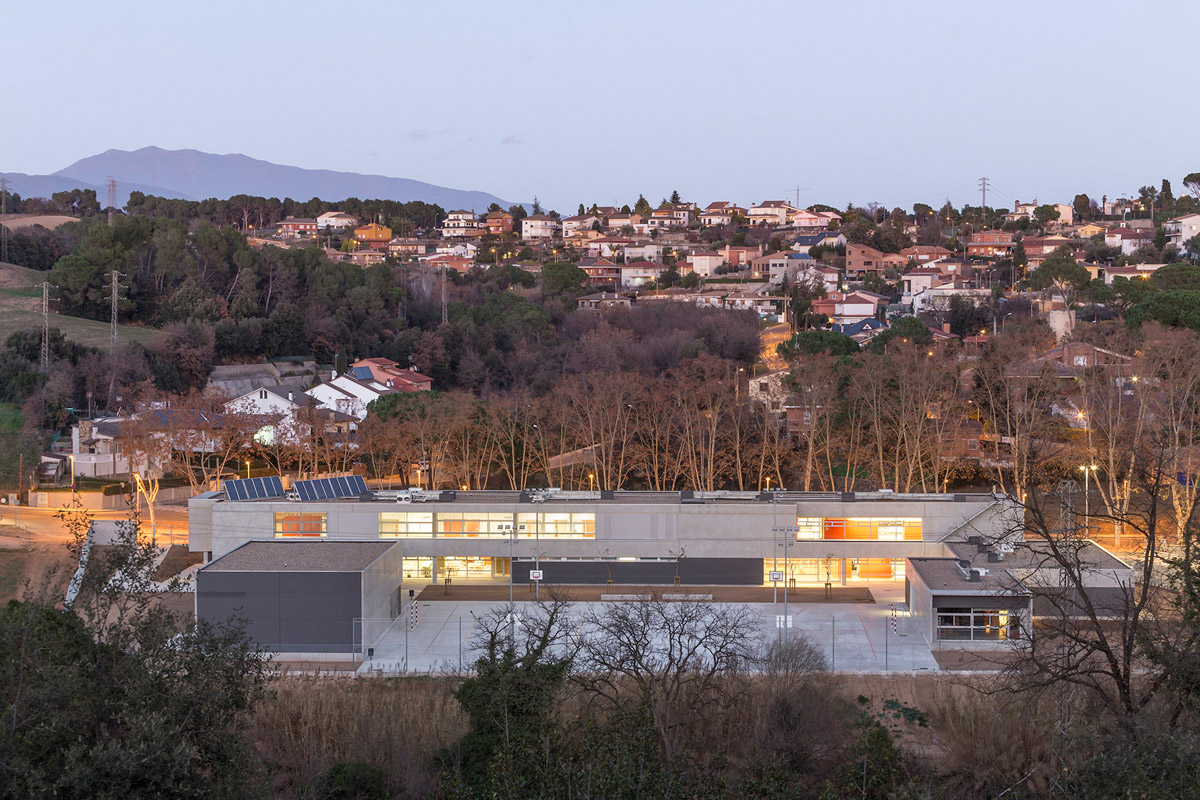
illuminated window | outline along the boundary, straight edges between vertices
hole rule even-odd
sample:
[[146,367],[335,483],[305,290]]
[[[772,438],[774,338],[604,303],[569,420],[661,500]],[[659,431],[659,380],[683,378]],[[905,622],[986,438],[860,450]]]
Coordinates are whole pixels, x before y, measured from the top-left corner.
[[[521,527],[519,536],[529,538],[536,536],[552,538],[595,538],[595,513],[551,513],[547,512],[542,514],[524,513],[518,515],[518,522]],[[539,517],[541,526],[539,531]]]
[[[802,539],[851,540],[919,541],[922,537],[922,520],[918,518],[797,518],[797,527],[801,529],[796,538]],[[812,527],[817,527],[818,531],[814,533]]]
[[1019,615],[1002,609],[940,608],[937,611],[937,625],[936,638],[942,640],[972,640],[979,641],[1013,639],[1020,638]]
[[280,538],[303,537],[322,537],[326,535],[326,513],[283,512],[274,514],[275,535]]
[[380,538],[403,538],[407,537],[424,538],[432,538],[434,530],[432,512],[384,512],[379,515],[379,532]]
[[796,523],[797,531],[796,538],[799,540],[818,540],[822,538],[822,524],[823,520],[820,518],[797,518]]
[[513,522],[513,513],[464,512],[462,513],[438,513],[436,528],[439,537],[458,538],[502,538],[510,535]]

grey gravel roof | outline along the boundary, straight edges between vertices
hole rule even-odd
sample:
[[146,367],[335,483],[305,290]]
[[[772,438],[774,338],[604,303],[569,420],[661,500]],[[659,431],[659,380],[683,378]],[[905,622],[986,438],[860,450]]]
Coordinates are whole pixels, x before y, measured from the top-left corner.
[[398,545],[394,542],[323,541],[256,541],[245,544],[203,567],[204,571],[279,572],[361,572],[390,549]]

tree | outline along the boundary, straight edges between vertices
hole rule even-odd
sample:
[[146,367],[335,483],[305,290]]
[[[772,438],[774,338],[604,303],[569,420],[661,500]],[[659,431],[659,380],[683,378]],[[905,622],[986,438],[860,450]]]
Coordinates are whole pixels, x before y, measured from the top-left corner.
[[1187,175],[1183,180],[1184,186],[1198,199],[1200,199],[1200,172],[1195,172]]
[[1091,213],[1091,200],[1087,194],[1083,193],[1076,195],[1073,201],[1073,208],[1076,218],[1081,220],[1085,220],[1089,218]]
[[1076,290],[1086,287],[1092,278],[1086,268],[1076,262],[1068,246],[1063,245],[1045,259],[1040,266],[1029,275],[1029,286],[1035,290],[1045,290],[1052,287],[1060,292],[1070,304]]
[[673,190],[671,194],[669,199],[669,203],[673,205],[681,203],[681,198],[680,194],[677,190]]
[[870,341],[868,348],[871,352],[878,353],[885,352],[889,343],[898,340],[903,344],[911,342],[919,344],[926,344],[932,341],[932,334],[927,326],[916,317],[904,316],[894,320],[888,328]]
[[1149,281],[1160,290],[1177,290],[1200,291],[1200,266],[1181,262],[1166,265],[1157,269],[1151,274]]
[[549,296],[562,296],[578,292],[582,287],[588,276],[585,271],[573,264],[562,262],[551,262],[544,265],[541,274],[543,292]]
[[668,764],[674,763],[689,724],[696,724],[702,715],[713,715],[730,704],[718,702],[733,685],[727,679],[754,665],[759,652],[758,629],[754,615],[747,607],[690,600],[670,601],[653,598],[638,601],[602,604],[585,615],[578,659],[579,671],[572,678],[611,709],[632,709],[650,716],[658,736],[661,754]]
[[851,355],[859,351],[859,344],[844,334],[832,331],[820,330],[805,330],[797,333],[789,340],[778,345],[778,353],[789,360],[800,355],[808,355],[825,354],[833,356]]
[[649,219],[653,212],[653,208],[643,195],[640,194],[633,208],[633,213],[637,214],[644,219]]
[[[245,734],[246,716],[264,695],[266,658],[250,645],[239,625],[179,620],[159,602],[152,583],[159,552],[146,540],[138,541],[136,516],[120,524],[113,546],[92,549],[77,598],[64,609],[49,601],[12,602],[0,610],[0,699],[5,709],[5,723],[0,740],[0,797],[189,798],[258,796],[249,759],[252,747]],[[78,553],[91,520],[77,504],[61,516],[76,538],[71,548]]]
[[1044,228],[1051,222],[1059,219],[1061,215],[1059,211],[1053,205],[1043,204],[1035,208],[1033,214],[1035,220],[1040,227]]

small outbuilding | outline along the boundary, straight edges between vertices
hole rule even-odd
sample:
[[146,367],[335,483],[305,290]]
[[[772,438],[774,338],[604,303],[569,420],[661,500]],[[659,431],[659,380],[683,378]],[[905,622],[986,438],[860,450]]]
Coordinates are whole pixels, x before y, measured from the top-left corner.
[[238,617],[246,620],[250,637],[266,651],[291,654],[355,654],[380,637],[401,612],[401,549],[399,543],[340,541],[250,541],[204,566],[196,573],[196,618],[215,623]]

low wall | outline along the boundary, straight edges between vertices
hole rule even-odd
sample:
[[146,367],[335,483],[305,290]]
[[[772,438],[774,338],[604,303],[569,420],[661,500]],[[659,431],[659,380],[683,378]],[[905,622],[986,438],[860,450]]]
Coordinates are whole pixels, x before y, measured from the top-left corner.
[[[77,492],[82,508],[90,510],[122,510],[129,508],[129,496],[125,494],[106,495],[100,491]],[[59,508],[67,506],[71,503],[72,493],[68,491],[35,491],[29,493],[29,505],[38,508]],[[156,503],[187,499],[193,496],[190,486],[160,489]]]

